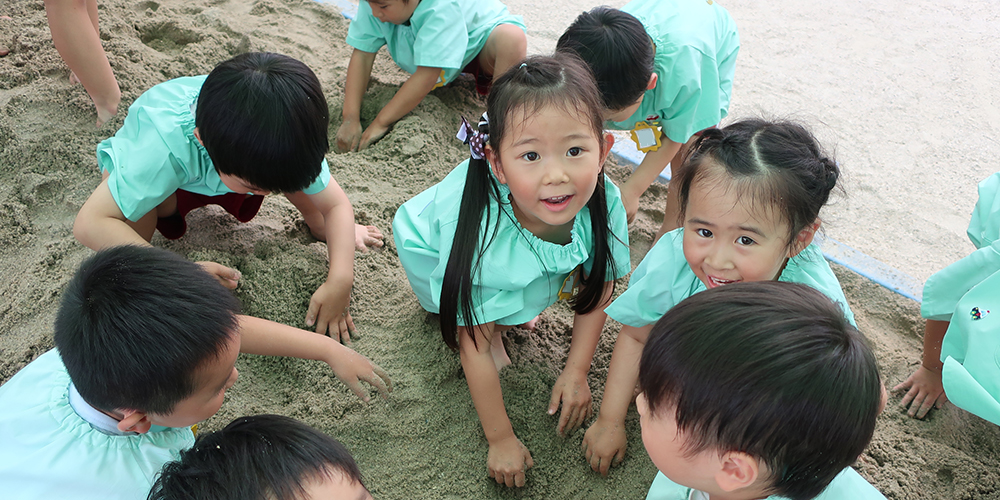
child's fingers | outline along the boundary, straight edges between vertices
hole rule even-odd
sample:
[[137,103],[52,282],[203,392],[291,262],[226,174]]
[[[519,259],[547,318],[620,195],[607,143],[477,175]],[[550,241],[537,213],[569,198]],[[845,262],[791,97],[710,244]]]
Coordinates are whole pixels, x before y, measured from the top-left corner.
[[523,487],[525,484],[525,473],[523,470],[514,474],[514,485],[517,487]]
[[927,414],[933,407],[935,403],[935,399],[929,397],[925,397],[916,414],[917,418],[923,419]]
[[384,384],[380,386],[377,384],[375,384],[380,391],[383,395],[383,397],[387,398],[389,392],[392,392],[393,388],[391,379],[388,375],[386,371],[377,365],[372,362],[372,370],[379,378]]
[[909,391],[904,395],[900,403],[903,408],[908,407],[911,401],[916,397],[919,392],[916,387],[911,387]]
[[371,400],[368,394],[364,389],[360,383],[359,379],[355,378],[355,379],[345,382],[355,395],[367,403]]

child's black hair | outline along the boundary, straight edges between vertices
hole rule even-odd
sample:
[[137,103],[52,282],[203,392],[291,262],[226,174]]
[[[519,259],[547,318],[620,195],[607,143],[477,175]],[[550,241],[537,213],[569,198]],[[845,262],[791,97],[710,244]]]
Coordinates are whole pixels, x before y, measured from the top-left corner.
[[127,409],[167,415],[179,401],[191,395],[196,388],[197,369],[218,356],[237,332],[238,302],[231,292],[198,265],[166,250],[150,247],[120,246],[100,251],[83,262],[65,289],[54,327],[54,340],[71,379],[83,399],[96,408],[106,411]]
[[305,497],[304,482],[340,474],[363,486],[360,470],[346,448],[333,438],[295,419],[277,415],[258,415],[238,418],[221,430],[201,435],[191,449],[181,452],[180,460],[167,463],[158,476],[148,497],[149,500],[294,500]]
[[777,214],[785,218],[790,227],[789,243],[794,242],[795,235],[818,219],[819,211],[827,202],[832,191],[836,188],[840,173],[837,162],[825,153],[813,135],[802,125],[788,121],[768,121],[760,119],[746,119],[719,129],[706,129],[692,148],[672,184],[677,186],[680,205],[679,222],[682,227],[692,183],[706,179],[728,178],[740,201],[759,211]]
[[580,14],[557,41],[557,50],[573,52],[583,59],[593,72],[606,109],[614,111],[623,109],[635,103],[645,92],[652,74],[655,51],[651,39],[640,21],[630,14],[617,9],[601,6]]
[[881,385],[876,360],[865,338],[845,319],[843,310],[820,292],[808,286],[794,283],[764,281],[732,284],[698,293],[679,303],[655,324],[642,354],[639,369],[639,388],[645,395],[652,418],[676,418],[678,432],[684,433],[689,453],[741,451],[755,457],[769,469],[770,494],[801,500],[816,497],[844,468],[852,464],[871,441],[880,407]]
[[[602,158],[607,146],[603,138],[603,110],[591,72],[575,55],[558,53],[552,56],[531,56],[520,65],[515,65],[495,81],[487,99],[488,130],[480,130],[489,134],[489,145],[498,156],[502,141],[515,120],[530,117],[546,106],[557,106],[588,121],[600,145]],[[509,204],[509,200],[501,200],[498,185],[487,160],[471,158],[453,243],[443,280],[440,301],[440,321],[443,339],[453,350],[458,348],[457,329],[459,317],[468,328],[478,324],[473,305],[473,276],[478,274],[483,252],[493,241],[502,213],[497,213],[495,223],[490,210],[490,200],[499,204]],[[601,304],[605,281],[615,276],[615,268],[610,246],[614,236],[610,227],[605,189],[605,176],[602,167],[595,189],[587,204],[591,218],[594,242],[593,265],[589,276],[582,278],[580,291],[571,300],[572,308],[579,313],[588,313]],[[483,220],[489,221],[482,232]],[[475,334],[470,331],[474,343]]]
[[196,123],[201,140],[218,172],[234,176],[260,189],[286,193],[297,192],[309,186],[320,174],[322,161],[329,148],[328,136],[329,112],[320,83],[313,71],[303,63],[290,57],[273,53],[252,52],[241,54],[217,65],[204,82],[197,100]]

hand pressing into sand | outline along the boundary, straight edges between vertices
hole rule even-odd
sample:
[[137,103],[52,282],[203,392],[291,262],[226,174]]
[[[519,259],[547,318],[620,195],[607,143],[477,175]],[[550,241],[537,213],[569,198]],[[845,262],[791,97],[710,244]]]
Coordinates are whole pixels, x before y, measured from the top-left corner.
[[894,387],[894,391],[908,390],[901,400],[901,406],[908,409],[908,416],[923,419],[932,408],[942,408],[947,401],[947,397],[944,392],[940,371],[930,370],[922,365],[903,382]]
[[587,380],[587,374],[573,370],[567,369],[560,376],[554,384],[548,410],[548,415],[554,415],[562,402],[562,409],[557,427],[557,433],[561,436],[565,436],[583,424],[592,414],[592,397]]
[[392,391],[392,386],[390,378],[384,370],[364,356],[338,343],[333,343],[330,348],[329,358],[324,360],[333,370],[338,379],[354,392],[354,394],[365,402],[370,402],[370,397],[368,392],[360,382],[364,381],[376,388],[380,396],[384,399],[388,399],[388,393]]
[[487,463],[489,477],[495,479],[498,484],[502,484],[508,487],[524,487],[526,470],[534,466],[533,460],[527,448],[514,435],[494,443],[490,443]]
[[611,465],[618,465],[623,461],[627,444],[627,439],[622,423],[609,421],[599,415],[597,419],[586,432],[582,444],[582,450],[593,471],[598,472],[607,477]]
[[342,123],[338,130],[336,138],[336,145],[339,151],[344,152],[357,151],[360,143],[363,131],[362,127],[359,121],[345,119]]
[[222,285],[231,290],[236,288],[241,277],[240,271],[211,261],[199,261],[195,263],[200,265],[205,271],[214,276]]
[[384,244],[384,236],[376,226],[366,226],[355,224],[355,246],[356,250],[365,253],[371,248],[381,248]]
[[360,142],[358,146],[358,150],[362,150],[365,149],[379,140],[386,135],[390,127],[379,123],[377,119],[364,131],[361,137]]
[[310,327],[315,325],[316,333],[329,336],[348,345],[351,343],[351,334],[355,328],[352,317],[348,311],[351,287],[349,281],[346,286],[338,282],[337,277],[331,276],[332,280],[328,279],[312,295],[306,315],[305,324]]

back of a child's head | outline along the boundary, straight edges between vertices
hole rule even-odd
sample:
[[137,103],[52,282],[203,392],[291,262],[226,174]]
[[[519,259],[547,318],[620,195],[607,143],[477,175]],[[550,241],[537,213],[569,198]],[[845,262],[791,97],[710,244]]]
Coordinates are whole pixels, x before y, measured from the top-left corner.
[[795,122],[745,119],[722,128],[705,130],[692,148],[677,176],[670,184],[677,186],[681,208],[679,218],[682,225],[692,186],[696,183],[707,181],[728,183],[727,188],[735,190],[740,201],[759,214],[780,217],[789,225],[789,241],[805,227],[817,221],[820,210],[827,202],[839,179],[840,171],[837,162],[825,152],[809,130]]
[[168,414],[177,403],[196,390],[196,370],[221,353],[237,332],[238,302],[231,292],[198,265],[166,250],[151,247],[119,246],[100,251],[83,262],[66,287],[54,326],[54,341],[73,383],[84,400],[98,409],[109,411],[127,409],[160,414]]
[[335,439],[295,419],[277,415],[258,415],[238,418],[221,430],[201,435],[191,449],[182,452],[180,460],[165,464],[152,489],[148,500],[296,500],[305,498],[305,483],[339,474],[364,488],[360,471],[350,453]]
[[[510,68],[495,81],[487,98],[487,122],[481,122],[479,131],[488,134],[488,146],[499,154],[508,135],[517,132],[523,124],[544,108],[555,107],[564,112],[569,119],[577,119],[589,127],[600,145],[602,158],[608,145],[603,139],[603,109],[592,74],[584,63],[574,54],[558,52],[551,56],[530,56],[521,63]],[[457,319],[460,315],[466,325],[479,324],[472,308],[472,278],[479,270],[479,255],[496,234],[480,234],[481,223],[499,215],[490,212],[489,199],[506,204],[509,200],[501,200],[497,184],[486,159],[473,157],[470,162],[452,249],[443,281],[440,305],[442,335],[445,342],[454,349],[458,348],[456,337]],[[577,312],[588,312],[600,303],[608,266],[614,266],[611,255],[607,204],[602,171],[599,175],[596,189],[587,204],[590,212],[594,234],[594,262],[607,265],[593,265],[593,271],[583,280],[581,290],[570,302]]]
[[617,9],[601,6],[581,14],[567,29],[557,42],[557,50],[575,53],[589,65],[595,77],[605,107],[609,110],[621,110],[633,104],[645,91],[652,73],[655,52],[653,44],[642,23],[632,15]]
[[206,79],[199,94],[196,111],[196,123],[200,137],[218,172],[237,177],[257,188],[269,191],[286,193],[300,191],[310,185],[321,172],[321,163],[329,148],[328,135],[329,113],[319,80],[310,68],[298,60],[281,54],[253,52],[239,55],[217,65]]
[[689,451],[744,452],[765,466],[772,494],[802,500],[816,496],[863,452],[873,435],[882,392],[876,359],[865,338],[845,319],[842,309],[816,289],[800,284],[766,281],[731,284],[696,294],[676,305],[655,325],[643,351],[639,368],[639,388],[645,395],[650,413],[660,418],[676,418],[678,433],[684,433]]

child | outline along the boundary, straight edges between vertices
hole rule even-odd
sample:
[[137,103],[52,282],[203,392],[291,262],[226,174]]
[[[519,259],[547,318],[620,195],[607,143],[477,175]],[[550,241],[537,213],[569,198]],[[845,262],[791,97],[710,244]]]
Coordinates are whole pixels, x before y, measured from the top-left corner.
[[840,176],[836,161],[824,155],[814,137],[801,126],[793,123],[745,120],[720,129],[708,129],[697,142],[672,186],[678,189],[683,226],[668,233],[653,246],[631,276],[628,289],[605,310],[610,317],[624,324],[616,341],[599,415],[584,437],[582,449],[593,470],[606,474],[610,466],[623,460],[626,444],[624,422],[636,382],[639,354],[653,324],[679,301],[703,290],[742,281],[777,280],[809,284],[843,306],[845,317],[853,323],[853,316],[837,280],[818,247],[811,242],[820,224],[819,213]]
[[[343,120],[337,134],[337,147],[343,151],[355,151],[364,149],[384,136],[393,124],[415,108],[432,89],[451,83],[460,71],[473,74],[477,79],[477,90],[484,96],[489,88],[489,79],[501,74],[525,56],[527,42],[521,17],[511,15],[500,0],[361,0],[355,20],[350,23],[347,41],[354,49],[348,68],[344,91]],[[391,58],[405,71],[412,74],[363,132],[360,117],[361,103],[368,84],[376,52],[386,44]]]
[[215,415],[238,375],[234,366],[238,353],[293,356],[326,361],[341,380],[363,399],[369,399],[358,380],[365,380],[386,394],[388,379],[381,369],[333,339],[260,319],[238,315],[239,304],[232,294],[199,266],[165,250],[138,246],[122,246],[101,251],[85,261],[67,286],[54,325],[55,348],[37,358],[0,387],[0,484],[8,498],[145,499],[157,471],[195,441],[190,426]]
[[[731,16],[718,2],[682,0],[633,0],[619,10],[601,6],[581,14],[558,40],[557,49],[573,51],[583,58],[595,74],[606,108],[604,116],[611,128],[634,131],[633,137],[645,157],[639,166],[621,188],[623,201],[630,221],[636,215],[640,196],[670,162],[672,178],[676,176],[685,154],[683,146],[689,144],[701,130],[716,126],[728,113],[739,41],[737,29]],[[670,189],[663,224],[656,238],[675,228],[678,209],[676,190]]]
[[864,337],[845,319],[841,308],[812,287],[791,283],[757,282],[717,288],[685,299],[657,322],[641,355],[637,403],[644,446],[658,471],[646,500],[678,500],[720,498],[732,500],[886,499],[850,467],[871,441],[884,396],[875,358]]
[[[353,322],[348,310],[353,277],[353,250],[382,245],[381,234],[373,227],[355,226],[352,207],[343,190],[331,177],[324,156],[328,149],[328,109],[317,77],[306,65],[290,57],[269,53],[244,53],[218,65],[210,75],[174,79],[152,87],[134,102],[120,131],[96,147],[103,180],[79,212],[73,230],[78,241],[95,250],[121,244],[149,244],[155,229],[169,239],[179,239],[186,231],[185,215],[192,209],[218,203],[243,223],[253,219],[268,192],[283,192],[302,214],[313,235],[328,245],[330,270],[327,281],[313,293],[306,316],[306,324],[349,343]],[[240,273],[213,262],[204,266],[232,289],[236,286]]]
[[58,52],[70,69],[70,82],[82,84],[92,99],[98,116],[96,124],[99,126],[111,119],[116,113],[121,99],[121,92],[101,43],[98,22],[98,8],[96,0],[45,0],[44,4],[53,42]]
[[181,453],[180,460],[166,464],[153,486],[148,500],[316,500],[322,499],[371,500],[371,496],[363,483],[359,469],[348,451],[338,441],[307,425],[291,418],[275,415],[259,415],[238,418],[221,430],[199,436],[193,448]]
[[935,406],[940,408],[947,400],[1000,426],[1000,387],[997,383],[997,362],[993,358],[998,346],[995,340],[1000,316],[1000,250],[1000,173],[996,173],[979,184],[979,199],[973,212],[967,234],[978,250],[931,276],[924,285],[921,314],[926,320],[922,366],[893,390],[908,390],[901,402],[911,417],[922,418]]
[[606,316],[603,309],[610,299],[615,279],[629,273],[627,226],[617,187],[604,177],[603,164],[613,139],[602,131],[601,107],[595,84],[586,67],[572,55],[533,57],[499,77],[487,98],[488,118],[471,139],[472,158],[456,167],[443,181],[401,205],[392,224],[401,263],[423,308],[440,316],[443,340],[459,352],[470,391],[489,444],[488,464],[489,476],[508,486],[523,486],[525,470],[533,465],[531,455],[515,435],[503,404],[498,370],[511,363],[502,344],[501,331],[529,322],[558,298],[568,298],[577,314],[566,367],[553,386],[548,412],[552,416],[563,402],[557,430],[562,435],[581,425],[591,412],[591,393],[586,379]]

